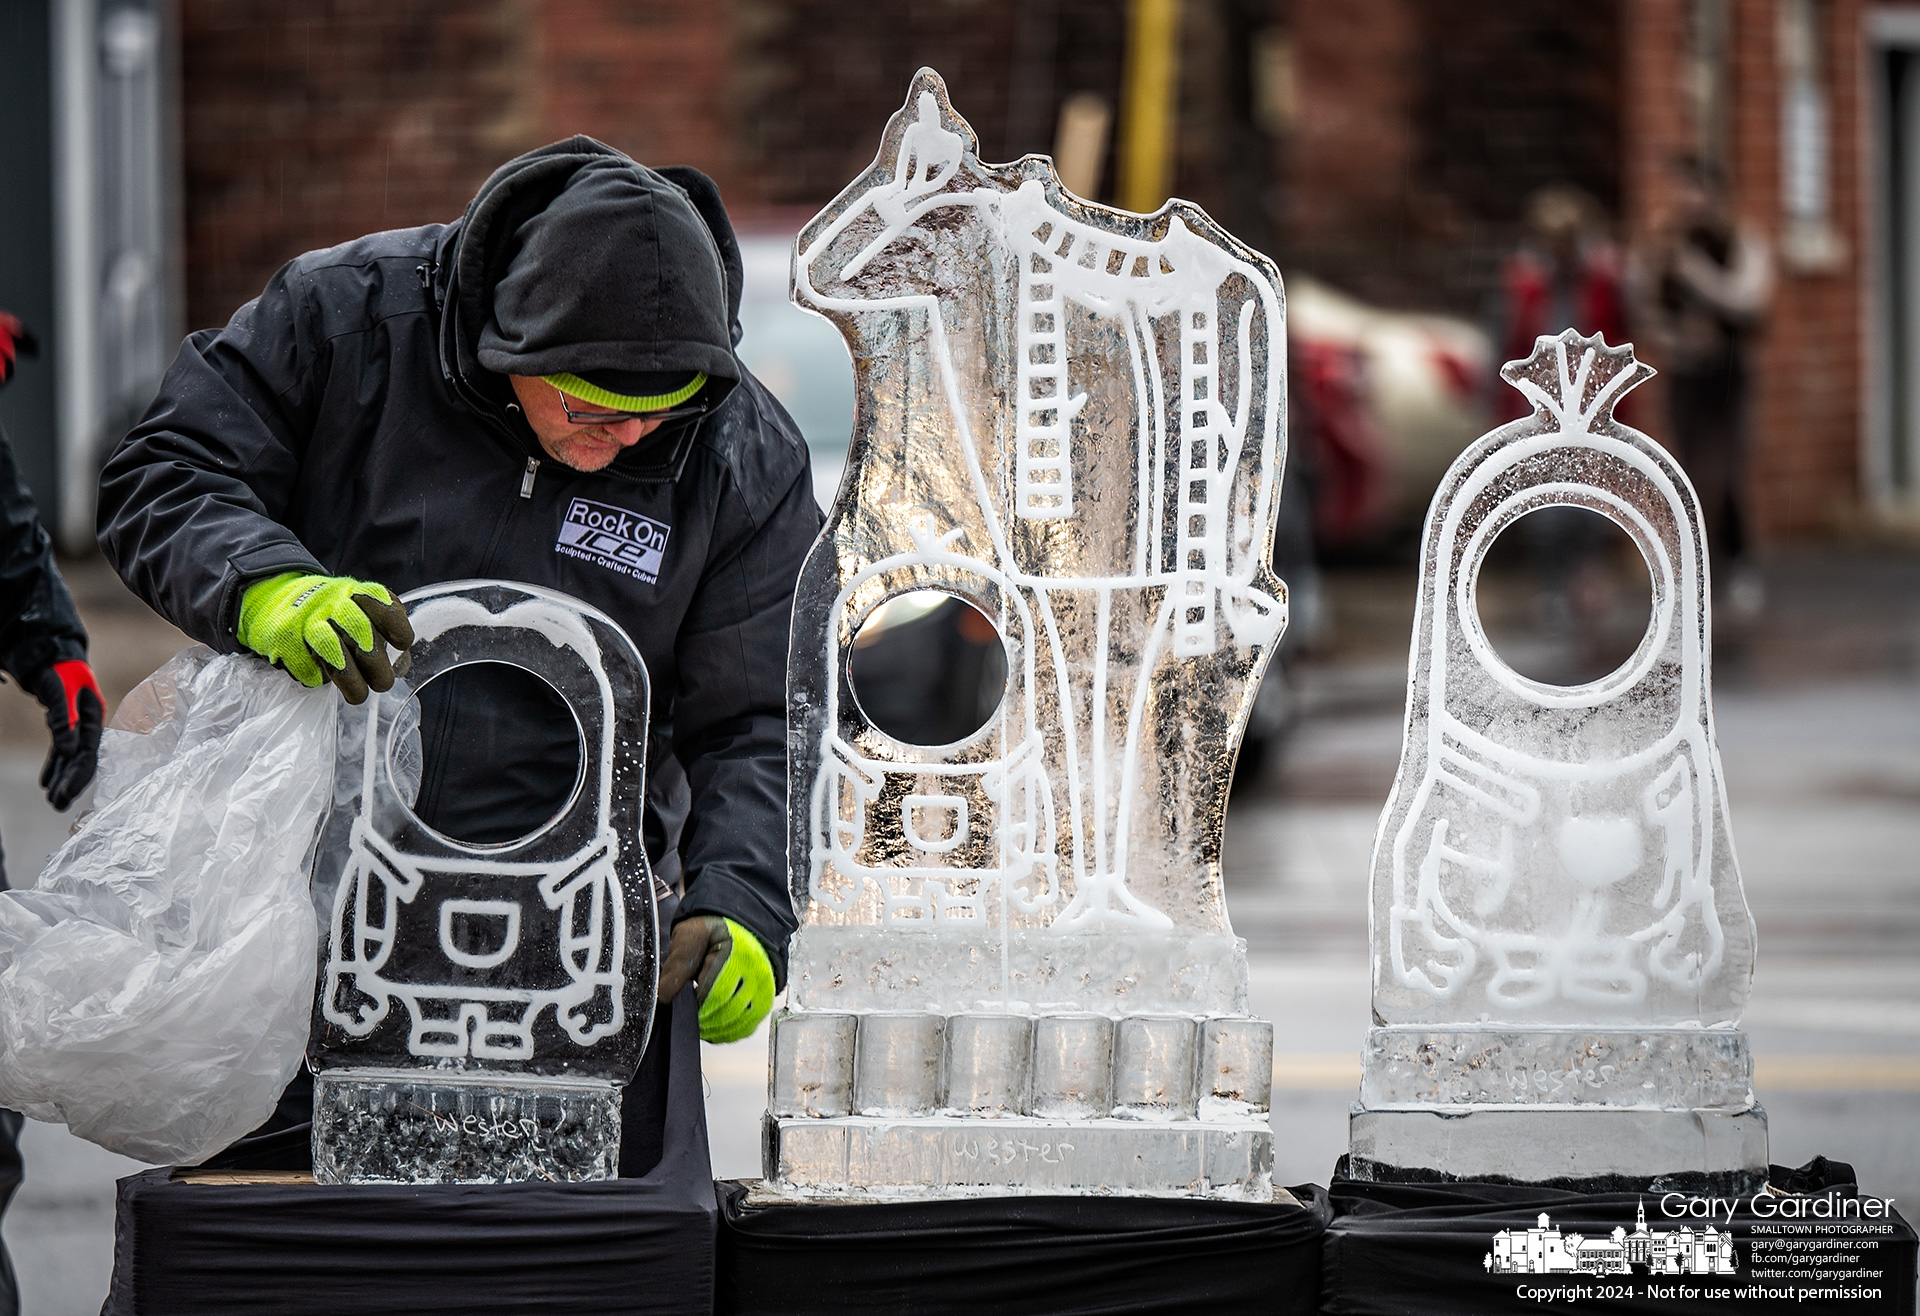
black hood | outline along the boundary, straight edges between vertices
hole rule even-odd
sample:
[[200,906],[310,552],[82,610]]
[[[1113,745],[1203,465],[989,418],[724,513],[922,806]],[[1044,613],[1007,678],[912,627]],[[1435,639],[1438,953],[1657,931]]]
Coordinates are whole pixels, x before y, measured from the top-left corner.
[[[700,171],[686,167],[650,169],[592,138],[577,136],[520,156],[495,171],[442,242],[437,275],[443,369],[470,401],[498,404],[508,397],[503,374],[580,373],[587,370],[704,371],[710,378],[705,397],[717,405],[743,373],[732,349],[741,336],[738,315],[744,275],[738,245],[715,184]],[[606,294],[631,287],[631,299]]]

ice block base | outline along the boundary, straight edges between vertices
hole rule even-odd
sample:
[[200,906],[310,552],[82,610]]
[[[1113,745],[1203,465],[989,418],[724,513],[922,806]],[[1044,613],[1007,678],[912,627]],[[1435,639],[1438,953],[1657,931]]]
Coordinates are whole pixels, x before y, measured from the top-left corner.
[[1398,1025],[1372,1028],[1364,1050],[1360,1094],[1350,1122],[1351,1178],[1388,1182],[1417,1180],[1498,1181],[1576,1186],[1585,1191],[1622,1191],[1661,1185],[1754,1192],[1765,1182],[1768,1163],[1767,1118],[1752,1096],[1752,1058],[1745,1033],[1733,1028],[1657,1027],[1618,1030],[1461,1028]]
[[506,1084],[498,1073],[479,1081],[446,1074],[355,1069],[319,1073],[314,1077],[313,1159],[315,1183],[580,1182],[615,1178],[619,1158],[621,1089],[610,1082],[532,1079]]
[[768,1190],[785,1197],[936,1198],[993,1195],[1099,1194],[1198,1198],[1227,1201],[1272,1202],[1273,1134],[1265,1119],[1149,1122],[1117,1119],[1079,1121],[1012,1118],[986,1120],[960,1117],[790,1119],[768,1116],[765,1126]]
[[1551,1106],[1437,1106],[1378,1109],[1356,1104],[1351,1115],[1348,1177],[1364,1182],[1512,1182],[1573,1188],[1583,1191],[1685,1191],[1737,1196],[1757,1192],[1765,1185],[1768,1171],[1767,1115],[1757,1103],[1740,1110],[1641,1109]]
[[1745,1033],[1733,1028],[1649,1027],[1626,1029],[1504,1029],[1402,1025],[1370,1028],[1363,1057],[1361,1104],[1368,1107],[1518,1105],[1553,1105],[1739,1111],[1752,1105],[1752,1060]]

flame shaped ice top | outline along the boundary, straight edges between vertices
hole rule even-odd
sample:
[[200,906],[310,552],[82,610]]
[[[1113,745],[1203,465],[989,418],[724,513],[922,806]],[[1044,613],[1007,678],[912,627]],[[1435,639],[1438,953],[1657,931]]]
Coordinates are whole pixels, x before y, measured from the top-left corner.
[[1539,337],[1529,358],[1505,363],[1499,373],[1535,406],[1535,418],[1551,420],[1565,436],[1579,436],[1611,424],[1613,408],[1626,393],[1656,373],[1652,367],[1635,359],[1631,343],[1610,348],[1601,336],[1564,335]]

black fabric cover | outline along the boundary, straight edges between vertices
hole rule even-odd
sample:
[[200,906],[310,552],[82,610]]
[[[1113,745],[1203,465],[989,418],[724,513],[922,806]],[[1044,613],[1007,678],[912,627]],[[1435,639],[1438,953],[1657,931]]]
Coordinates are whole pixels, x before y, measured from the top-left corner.
[[538,1313],[671,1313],[703,1316],[712,1309],[715,1214],[694,1011],[679,1010],[669,1031],[668,1115],[663,1153],[646,1177],[572,1185],[230,1186],[176,1182],[165,1168],[132,1176],[119,1183],[113,1281],[103,1316],[343,1316],[434,1316],[483,1312],[498,1316]]
[[[0,1215],[4,1215],[8,1203],[21,1184],[23,1176],[23,1163],[18,1147],[18,1136],[25,1118],[18,1112],[0,1110]],[[0,1316],[19,1316],[19,1301],[17,1281],[6,1247],[0,1243]]]
[[892,1204],[795,1204],[748,1206],[743,1184],[719,1184],[721,1214],[716,1311],[724,1316],[770,1313],[798,1316],[808,1313],[989,1313],[1000,1316],[1112,1313],[1311,1313],[1317,1302],[1320,1237],[1330,1213],[1325,1189],[1314,1186],[1291,1189],[1303,1206],[1106,1197],[1014,1197]]
[[[1707,1224],[1706,1219],[1662,1218],[1659,1192],[1587,1194],[1519,1185],[1481,1183],[1391,1184],[1352,1181],[1337,1169],[1329,1189],[1333,1217],[1324,1235],[1321,1311],[1326,1316],[1481,1316],[1571,1308],[1579,1311],[1697,1316],[1706,1311],[1749,1313],[1914,1313],[1916,1234],[1904,1219],[1844,1220],[1838,1226],[1891,1226],[1884,1235],[1844,1235],[1829,1220],[1756,1217],[1749,1196],[1740,1196],[1731,1221],[1737,1269],[1733,1276],[1649,1276],[1639,1267],[1629,1276],[1495,1274],[1484,1266],[1497,1231],[1532,1227],[1543,1212],[1564,1233],[1606,1238],[1617,1225],[1632,1231],[1642,1205],[1652,1231]],[[1860,1266],[1884,1272],[1875,1278],[1792,1279],[1754,1276],[1755,1226],[1764,1230],[1783,1225],[1814,1225],[1814,1238],[1871,1240],[1876,1246],[1859,1250]],[[1790,1193],[1857,1197],[1852,1167],[1818,1158],[1798,1171],[1772,1166],[1771,1183]],[[1755,1285],[1774,1291],[1784,1288],[1878,1288],[1878,1297],[1776,1298],[1751,1296]],[[1569,1290],[1579,1286],[1589,1292],[1550,1299],[1521,1290]],[[1650,1284],[1664,1291],[1692,1288],[1694,1296],[1649,1294]],[[1600,1291],[1608,1287],[1632,1289],[1631,1297],[1611,1297]],[[1725,1230],[1728,1222],[1717,1215],[1710,1223]]]

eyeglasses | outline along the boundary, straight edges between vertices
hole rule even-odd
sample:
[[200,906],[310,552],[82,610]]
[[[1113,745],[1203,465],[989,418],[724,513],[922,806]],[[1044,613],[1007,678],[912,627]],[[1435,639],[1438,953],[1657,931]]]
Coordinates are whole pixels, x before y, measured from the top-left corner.
[[632,420],[661,422],[704,415],[710,408],[706,402],[700,402],[662,410],[626,411],[577,410],[567,404],[569,395],[555,385],[555,390],[560,396],[562,408],[569,422],[578,425],[607,425]]

